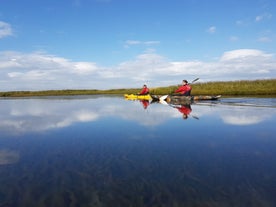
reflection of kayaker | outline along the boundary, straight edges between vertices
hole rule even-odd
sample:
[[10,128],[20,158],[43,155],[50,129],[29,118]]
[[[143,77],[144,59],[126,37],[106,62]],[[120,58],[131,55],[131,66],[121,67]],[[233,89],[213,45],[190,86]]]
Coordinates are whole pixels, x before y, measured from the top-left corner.
[[192,109],[190,104],[185,105],[175,106],[174,108],[178,109],[179,112],[183,114],[183,119],[187,119],[189,114],[192,112]]
[[142,104],[144,109],[146,109],[149,105],[150,104],[148,100],[140,100],[141,104]]

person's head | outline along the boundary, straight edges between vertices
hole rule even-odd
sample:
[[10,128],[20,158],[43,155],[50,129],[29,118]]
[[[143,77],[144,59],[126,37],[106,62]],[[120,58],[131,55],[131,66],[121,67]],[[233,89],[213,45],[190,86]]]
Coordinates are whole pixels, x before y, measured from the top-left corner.
[[183,113],[182,119],[183,118],[184,120],[188,119],[188,115]]
[[144,88],[148,86],[146,85],[145,83],[143,86]]
[[188,81],[187,80],[183,80],[183,85],[189,84],[188,83]]

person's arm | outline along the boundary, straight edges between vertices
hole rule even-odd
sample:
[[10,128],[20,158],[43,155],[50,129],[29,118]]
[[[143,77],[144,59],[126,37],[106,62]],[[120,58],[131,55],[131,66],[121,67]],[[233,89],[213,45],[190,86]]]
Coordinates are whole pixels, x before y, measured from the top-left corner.
[[145,93],[145,89],[147,88],[143,88],[140,92],[139,95],[143,95]]
[[178,93],[183,91],[183,86],[180,86],[176,91],[175,89],[175,93]]
[[145,94],[149,94],[150,91],[149,88],[146,88],[145,90]]

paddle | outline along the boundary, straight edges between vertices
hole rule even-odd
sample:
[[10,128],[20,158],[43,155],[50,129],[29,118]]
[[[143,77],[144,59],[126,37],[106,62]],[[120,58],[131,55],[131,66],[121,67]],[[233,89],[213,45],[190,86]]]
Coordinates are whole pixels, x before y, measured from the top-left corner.
[[191,83],[193,83],[197,81],[198,80],[200,79],[198,78],[194,79]]
[[[159,98],[160,103],[161,101],[164,102],[165,102],[165,100],[168,96],[169,95],[164,95]],[[197,81],[198,80],[200,79],[198,78],[194,79],[191,83],[188,84],[191,84]]]

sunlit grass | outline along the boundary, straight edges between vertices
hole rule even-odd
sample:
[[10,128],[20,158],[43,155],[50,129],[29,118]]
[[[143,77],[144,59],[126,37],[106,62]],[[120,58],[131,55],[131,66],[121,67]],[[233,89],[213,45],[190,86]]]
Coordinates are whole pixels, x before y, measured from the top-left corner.
[[[268,80],[261,80],[247,81],[248,80],[239,81],[216,82],[197,83],[193,84],[192,85],[192,94],[195,95],[219,95],[217,94],[224,95],[276,95],[276,79],[270,79]],[[156,94],[169,94],[175,91],[178,87],[179,86],[172,86],[168,87],[151,89],[151,93]]]
[[[200,83],[196,83],[192,84],[193,89],[192,92],[193,95],[223,95],[227,96],[246,95],[261,95],[276,96],[276,79],[271,79],[267,80],[258,80],[250,81],[246,80],[238,81],[212,82]],[[132,93],[137,94],[140,90],[140,88],[130,88],[126,89],[120,89],[98,90],[94,89],[80,90],[68,90],[70,89],[62,90],[58,90],[36,91],[20,91],[0,92],[0,97],[17,97],[40,96],[55,96],[78,95],[85,95],[108,94],[119,94]],[[174,86],[162,87],[151,88],[150,91],[151,94],[169,94],[175,91],[178,86]]]
[[244,80],[240,81],[222,82],[215,82],[203,83],[195,84],[193,88],[193,93],[196,94],[200,94],[204,95],[212,93],[212,94],[233,95],[276,95],[276,79],[272,79],[270,80],[262,80],[248,81]]

